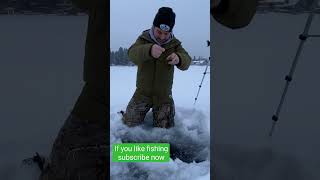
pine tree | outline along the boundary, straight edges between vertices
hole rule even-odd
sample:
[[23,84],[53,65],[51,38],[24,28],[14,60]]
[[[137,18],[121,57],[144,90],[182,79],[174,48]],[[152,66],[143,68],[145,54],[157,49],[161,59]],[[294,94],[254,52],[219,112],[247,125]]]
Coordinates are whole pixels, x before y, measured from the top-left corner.
[[117,54],[118,52],[118,59],[119,65],[125,65],[125,62],[123,54],[123,48],[121,47],[119,48]]

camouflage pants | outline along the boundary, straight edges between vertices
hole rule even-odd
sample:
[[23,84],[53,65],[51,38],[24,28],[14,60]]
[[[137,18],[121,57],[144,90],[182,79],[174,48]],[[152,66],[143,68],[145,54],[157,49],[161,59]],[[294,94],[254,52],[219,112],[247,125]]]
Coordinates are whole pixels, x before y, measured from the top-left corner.
[[71,114],[61,129],[55,141],[50,155],[49,164],[44,170],[40,176],[39,180],[105,180],[109,179],[107,168],[109,164],[108,158],[109,152],[109,147],[107,144],[108,132],[105,128],[98,124],[81,120],[72,115]]
[[170,98],[170,102],[159,104],[161,105],[153,105],[148,102],[151,102],[151,99],[145,96],[140,95],[138,96],[134,94],[129,103],[123,116],[123,123],[131,127],[142,124],[148,111],[152,108],[153,116],[153,126],[156,127],[165,128],[169,128],[174,126],[174,122],[175,110],[174,102],[172,98]]

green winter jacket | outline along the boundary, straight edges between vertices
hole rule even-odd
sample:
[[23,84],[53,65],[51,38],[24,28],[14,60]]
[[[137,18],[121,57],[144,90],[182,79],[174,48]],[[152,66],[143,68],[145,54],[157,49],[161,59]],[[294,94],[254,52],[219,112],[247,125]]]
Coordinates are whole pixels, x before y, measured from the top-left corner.
[[129,48],[128,53],[129,58],[138,66],[136,85],[136,93],[138,96],[141,95],[149,97],[153,102],[148,102],[155,105],[170,102],[172,99],[172,88],[174,72],[174,66],[169,64],[166,59],[171,53],[175,52],[179,56],[180,62],[177,66],[178,69],[183,70],[187,70],[191,62],[191,58],[182,46],[180,41],[174,37],[170,42],[162,46],[165,50],[158,59],[151,57],[151,46],[156,43],[151,39],[148,30],[145,30],[138,38],[134,44]]

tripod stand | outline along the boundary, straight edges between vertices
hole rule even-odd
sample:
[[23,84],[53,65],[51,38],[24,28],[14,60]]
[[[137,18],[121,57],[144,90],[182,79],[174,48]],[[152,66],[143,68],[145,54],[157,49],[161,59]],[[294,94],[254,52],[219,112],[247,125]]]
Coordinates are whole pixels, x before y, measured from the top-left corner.
[[272,136],[277,122],[279,120],[279,116],[289,87],[290,83],[293,79],[294,72],[296,68],[300,55],[302,52],[304,45],[304,44],[309,37],[320,37],[320,35],[312,35],[308,34],[314,17],[315,12],[314,11],[317,6],[317,4],[319,0],[313,0],[310,12],[306,23],[304,29],[303,33],[299,35],[300,42],[298,48],[296,52],[295,57],[292,63],[289,74],[285,76],[286,83],[282,93],[281,98],[275,113],[272,117],[273,122],[269,134],[269,136]]

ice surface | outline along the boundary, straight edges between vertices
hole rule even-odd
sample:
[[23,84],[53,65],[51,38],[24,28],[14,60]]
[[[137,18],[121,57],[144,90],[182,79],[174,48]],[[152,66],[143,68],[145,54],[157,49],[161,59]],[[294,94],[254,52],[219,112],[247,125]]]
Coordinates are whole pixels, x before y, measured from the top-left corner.
[[[176,106],[175,127],[169,129],[155,128],[152,127],[152,112],[148,114],[143,125],[131,128],[129,128],[121,122],[122,115],[116,112],[125,109],[135,89],[136,67],[121,67],[113,66],[111,69],[111,112],[110,116],[111,132],[111,143],[132,142],[167,142],[175,146],[175,149],[180,152],[185,152],[184,156],[179,156],[174,160],[167,163],[119,163],[111,162],[111,175],[112,179],[146,179],[150,180],[165,179],[185,180],[202,179],[209,179],[210,172],[209,153],[210,129],[209,96],[210,85],[208,76],[205,78],[198,101],[194,107],[193,104],[205,67],[206,66],[191,66],[188,71],[181,71],[176,68],[173,89],[173,96]],[[200,160],[203,162],[195,163],[196,160]]]

